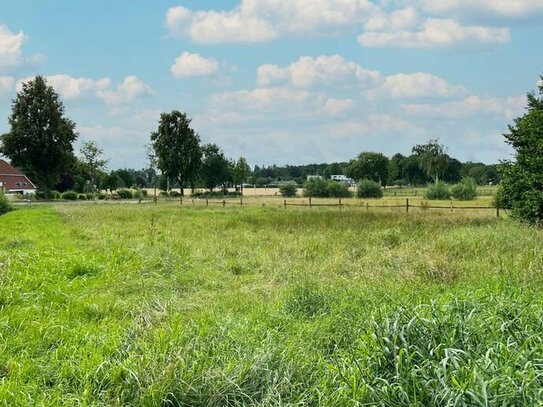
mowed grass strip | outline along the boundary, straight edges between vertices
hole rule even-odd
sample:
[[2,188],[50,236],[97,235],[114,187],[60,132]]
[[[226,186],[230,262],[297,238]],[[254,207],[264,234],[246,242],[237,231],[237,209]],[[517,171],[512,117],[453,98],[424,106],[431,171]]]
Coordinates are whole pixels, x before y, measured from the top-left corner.
[[215,208],[138,205],[65,205],[19,209],[0,218],[0,404],[4,405],[143,406],[340,405],[424,406],[433,405],[536,405],[543,402],[543,303],[540,295],[543,260],[541,232],[504,219],[427,212],[409,213],[322,210],[306,211],[271,208]]

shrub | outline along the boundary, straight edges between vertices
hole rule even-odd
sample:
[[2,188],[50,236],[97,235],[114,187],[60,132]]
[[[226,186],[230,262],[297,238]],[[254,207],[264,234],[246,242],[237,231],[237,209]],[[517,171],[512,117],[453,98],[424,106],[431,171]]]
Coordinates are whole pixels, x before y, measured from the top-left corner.
[[132,191],[131,191],[127,189],[120,189],[116,191],[118,196],[121,198],[119,199],[131,199],[133,196]]
[[6,196],[1,192],[0,193],[0,215],[4,214],[14,209],[12,205],[8,200]]
[[61,198],[61,193],[57,191],[53,190],[55,191],[50,191],[50,199],[55,200],[57,200]]
[[169,197],[169,193],[166,191],[162,190],[161,192],[160,190],[159,196],[162,197]]
[[460,183],[454,185],[451,189],[451,194],[454,199],[461,200],[472,200],[476,198],[477,194],[477,185],[474,178],[469,177],[464,177]]
[[170,190],[169,196],[172,198],[179,198],[181,196],[180,192],[173,190],[171,192]]
[[148,191],[145,189],[141,189],[143,190],[140,190],[142,197],[146,198],[148,195]]
[[98,200],[105,200],[107,199],[107,195],[104,193],[99,193],[98,196]]
[[365,179],[361,181],[358,185],[356,193],[357,197],[362,198],[383,198],[383,192],[380,184],[374,181]]
[[307,181],[304,185],[304,196],[311,197],[318,197],[322,198],[329,197],[348,197],[352,196],[347,185],[330,180],[326,180],[318,178],[314,178]]
[[87,200],[87,195],[85,194],[79,194],[78,196],[78,200]]
[[294,183],[290,182],[280,186],[279,189],[280,192],[283,197],[295,197],[297,193],[297,185]]
[[94,198],[94,194],[92,193],[86,193],[85,195],[87,200],[93,200]]
[[67,191],[63,193],[62,192],[61,198],[64,200],[69,200],[74,201],[78,199],[78,195],[76,192],[72,191]]
[[424,194],[425,199],[432,200],[445,200],[450,198],[451,194],[449,189],[446,184],[440,182],[436,183],[438,184],[433,184],[427,188]]

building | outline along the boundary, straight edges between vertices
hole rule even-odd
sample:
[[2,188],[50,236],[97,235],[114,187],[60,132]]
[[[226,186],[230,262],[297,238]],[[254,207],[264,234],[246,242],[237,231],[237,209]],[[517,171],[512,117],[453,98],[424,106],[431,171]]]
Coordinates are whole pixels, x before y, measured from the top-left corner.
[[355,183],[353,179],[349,178],[344,175],[331,175],[331,179],[335,181],[344,183],[350,185],[354,185]]
[[0,188],[6,193],[27,195],[36,193],[36,186],[20,171],[5,161],[0,158]]

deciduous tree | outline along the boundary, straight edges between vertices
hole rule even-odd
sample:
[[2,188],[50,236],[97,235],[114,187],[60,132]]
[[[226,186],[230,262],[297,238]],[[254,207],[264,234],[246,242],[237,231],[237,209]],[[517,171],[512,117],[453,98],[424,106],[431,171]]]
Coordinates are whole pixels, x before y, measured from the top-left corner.
[[74,122],[65,117],[64,105],[53,88],[47,85],[46,80],[40,76],[36,76],[35,79],[22,84],[22,88],[12,105],[12,112],[9,118],[10,131],[0,137],[0,152],[11,160],[13,165],[23,169],[30,178],[34,180],[43,191],[46,198],[54,185],[60,181],[60,175],[73,161],[73,144],[77,137]]

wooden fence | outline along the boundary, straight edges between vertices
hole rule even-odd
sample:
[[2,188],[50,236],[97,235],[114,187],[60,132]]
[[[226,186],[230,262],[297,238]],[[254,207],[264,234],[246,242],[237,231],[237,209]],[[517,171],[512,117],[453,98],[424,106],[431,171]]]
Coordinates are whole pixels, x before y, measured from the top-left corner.
[[[496,216],[500,217],[500,208],[492,206],[455,206],[452,200],[448,206],[438,205],[431,205],[426,202],[416,205],[411,204],[408,197],[403,204],[390,204],[386,205],[372,204],[368,202],[354,203],[346,203],[340,198],[335,202],[314,202],[312,198],[308,198],[308,202],[290,201],[284,198],[281,205],[277,204],[276,206],[281,206],[286,210],[289,207],[299,207],[312,208],[325,207],[338,208],[340,211],[344,209],[359,208],[365,209],[368,211],[373,208],[388,209],[403,209],[406,213],[410,213],[410,209],[427,210],[437,209],[438,210],[446,210],[452,212],[459,210],[478,210],[495,211]],[[224,208],[228,205],[232,205],[241,207],[246,206],[266,206],[266,203],[244,202],[242,197],[237,200],[220,200],[198,199],[180,200],[181,205],[184,202],[194,205],[203,204],[207,207],[214,205],[219,205]]]

